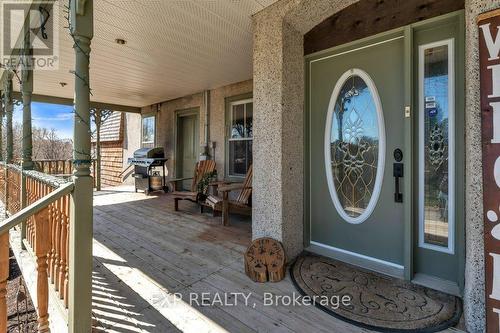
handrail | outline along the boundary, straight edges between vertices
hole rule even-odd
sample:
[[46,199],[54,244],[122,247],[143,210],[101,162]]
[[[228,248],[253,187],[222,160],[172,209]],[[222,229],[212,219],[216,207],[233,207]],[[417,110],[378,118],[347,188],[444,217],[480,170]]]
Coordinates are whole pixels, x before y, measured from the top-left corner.
[[128,171],[133,165],[131,164],[129,165],[123,170],[122,171],[118,176],[119,177],[123,177],[123,176],[127,170]]
[[0,235],[8,231],[12,228],[26,220],[26,219],[42,210],[57,200],[66,195],[72,192],[74,188],[74,183],[70,182],[61,186],[55,190],[44,197],[38,200],[29,206],[21,210],[4,221],[0,222]]

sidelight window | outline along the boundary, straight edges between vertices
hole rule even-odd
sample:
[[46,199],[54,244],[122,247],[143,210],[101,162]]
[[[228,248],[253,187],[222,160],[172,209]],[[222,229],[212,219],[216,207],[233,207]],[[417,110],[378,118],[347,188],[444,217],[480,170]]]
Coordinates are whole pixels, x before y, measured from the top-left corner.
[[419,226],[419,243],[421,247],[449,253],[454,253],[454,151],[454,116],[453,39],[420,46],[419,51],[419,105]]

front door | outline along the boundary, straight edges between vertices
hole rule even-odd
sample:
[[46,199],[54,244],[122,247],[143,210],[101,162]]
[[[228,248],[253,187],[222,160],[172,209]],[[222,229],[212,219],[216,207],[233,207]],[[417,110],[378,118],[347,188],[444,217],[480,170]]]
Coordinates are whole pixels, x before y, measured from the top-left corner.
[[309,169],[310,178],[309,200],[311,249],[348,262],[396,276],[404,276],[404,237],[403,182],[404,170],[403,157],[405,153],[404,136],[405,79],[404,74],[404,36],[394,36],[368,44],[344,49],[309,61]]
[[377,271],[406,279],[448,292],[458,294],[463,283],[463,250],[464,126],[463,63],[464,55],[462,13],[457,12],[342,46],[307,57],[306,170],[306,240],[311,251]]
[[[198,110],[188,110],[186,111],[179,111],[177,114],[177,151],[176,155],[177,159],[176,168],[176,173],[178,178],[184,178],[193,177],[195,168],[198,158],[198,148],[199,144],[198,127]],[[182,182],[182,186],[183,190],[191,190],[192,180],[187,180]]]

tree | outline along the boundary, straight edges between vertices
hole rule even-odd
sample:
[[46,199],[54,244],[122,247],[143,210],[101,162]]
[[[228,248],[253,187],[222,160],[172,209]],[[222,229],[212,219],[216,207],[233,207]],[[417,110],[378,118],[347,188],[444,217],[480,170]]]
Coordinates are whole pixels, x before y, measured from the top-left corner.
[[99,191],[101,190],[101,142],[100,133],[102,125],[109,119],[113,112],[112,110],[94,108],[90,110],[91,118],[95,125],[95,134],[96,140],[95,155],[95,159],[96,166],[95,168],[96,190]]
[[40,128],[34,127],[32,131],[33,139],[33,160],[68,160],[72,158],[72,140],[59,138],[55,129]]

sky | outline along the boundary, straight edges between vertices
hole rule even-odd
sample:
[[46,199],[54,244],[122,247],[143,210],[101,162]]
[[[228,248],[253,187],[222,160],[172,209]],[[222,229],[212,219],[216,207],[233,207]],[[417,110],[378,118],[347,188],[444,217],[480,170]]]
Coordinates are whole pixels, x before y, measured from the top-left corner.
[[[72,139],[73,135],[73,119],[72,106],[53,104],[34,102],[32,102],[32,126],[37,127],[43,127],[49,129],[55,129],[59,137],[65,139]],[[13,118],[14,122],[22,123],[22,105],[15,106]]]

